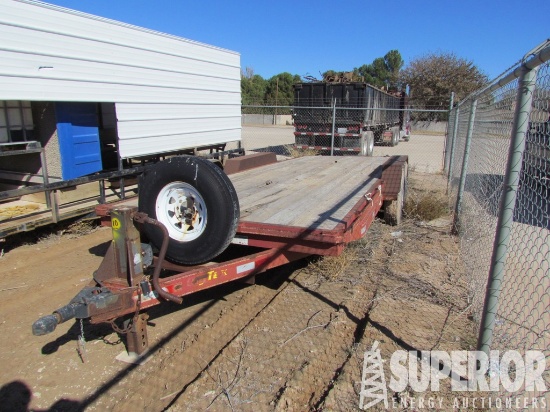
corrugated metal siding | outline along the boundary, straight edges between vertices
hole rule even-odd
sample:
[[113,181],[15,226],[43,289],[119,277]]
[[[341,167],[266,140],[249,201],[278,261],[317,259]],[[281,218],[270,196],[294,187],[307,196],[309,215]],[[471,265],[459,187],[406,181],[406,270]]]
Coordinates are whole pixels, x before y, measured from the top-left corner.
[[119,148],[122,158],[232,141],[240,139],[240,57],[238,53],[176,37],[38,2],[17,0],[0,0],[0,100],[116,102],[119,136]]

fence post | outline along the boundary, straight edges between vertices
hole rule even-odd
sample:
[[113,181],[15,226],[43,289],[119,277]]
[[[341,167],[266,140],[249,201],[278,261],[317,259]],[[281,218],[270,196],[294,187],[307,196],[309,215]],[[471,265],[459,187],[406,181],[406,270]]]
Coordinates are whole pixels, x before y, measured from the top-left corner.
[[334,99],[333,102],[332,124],[331,139],[331,154],[329,155],[333,156],[334,154],[334,150],[335,128],[336,108],[336,99]]
[[502,193],[499,207],[497,225],[492,254],[481,322],[477,345],[477,350],[489,354],[492,342],[495,322],[498,306],[498,302],[504,275],[505,264],[513,219],[513,214],[515,206],[525,144],[525,137],[528,127],[533,95],[536,83],[538,68],[530,69],[524,66],[519,81],[516,99],[516,106],[512,128],[511,138]]
[[454,214],[452,230],[456,235],[459,231],[459,216],[461,212],[461,207],[465,184],[471,143],[474,127],[475,117],[477,105],[477,96],[472,102],[470,110],[466,139],[461,172]]
[[[449,126],[450,126],[451,115],[454,103],[454,92],[451,92],[447,123],[446,136],[443,153],[443,170],[446,171],[449,163],[448,157],[449,150],[448,150],[451,137],[450,130],[451,130]],[[456,124],[456,120],[455,118],[455,122]],[[454,125],[453,123],[453,127],[454,129]]]
[[452,172],[454,164],[454,159],[456,143],[458,133],[458,129],[460,114],[460,106],[457,106],[456,110],[455,119],[453,126],[453,130],[451,144],[450,152],[448,169],[447,176],[447,194],[449,194],[449,186],[451,182],[452,176]]

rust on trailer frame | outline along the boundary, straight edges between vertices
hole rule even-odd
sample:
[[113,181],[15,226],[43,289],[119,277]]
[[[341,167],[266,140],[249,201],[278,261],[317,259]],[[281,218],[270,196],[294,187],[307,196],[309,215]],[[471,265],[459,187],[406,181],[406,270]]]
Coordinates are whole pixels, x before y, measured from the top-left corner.
[[[165,262],[155,261],[155,268],[160,264],[163,269],[173,271],[180,271],[182,272],[159,280],[159,285],[165,292],[181,297],[213,287],[237,280],[250,277],[268,270],[305,257],[311,255],[276,249],[270,249],[232,260],[227,262],[190,267],[181,266]],[[140,311],[162,303],[163,299],[159,297],[157,292],[146,294],[139,288],[131,288],[121,283],[118,278],[114,277],[103,281],[101,285],[121,297],[125,305],[119,308],[115,317],[110,309],[107,313],[95,313],[90,318],[91,323],[99,323],[133,313],[138,309],[138,301]]]
[[227,175],[229,175],[254,168],[263,166],[277,162],[276,154],[272,152],[262,152],[249,155],[230,158],[227,160],[224,166],[224,170]]
[[[397,195],[404,188],[396,186],[398,180],[402,184],[401,174],[406,173],[407,157],[393,156],[384,163],[381,171],[367,179],[364,185],[355,190],[354,204],[345,206],[345,214],[332,229],[321,228],[314,224],[309,227],[302,227],[246,221],[240,221],[232,247],[234,252],[243,252],[237,258],[195,266],[180,266],[164,260],[164,246],[157,257],[146,258],[146,248],[151,246],[141,244],[135,223],[161,225],[159,222],[138,211],[137,207],[126,204],[102,205],[95,212],[102,217],[102,224],[111,226],[113,230],[113,241],[90,285],[81,290],[69,304],[35,322],[33,329],[34,335],[42,335],[52,332],[57,324],[73,318],[88,319],[93,323],[112,322],[119,318],[133,314],[133,320],[126,323],[128,350],[139,355],[147,349],[146,324],[146,315],[140,312],[168,300],[180,302],[182,297],[203,290],[237,280],[253,279],[255,275],[313,254],[337,256],[342,252],[346,244],[363,237],[386,201]],[[147,274],[146,267],[155,268],[152,278]],[[394,193],[386,193],[386,180]],[[159,275],[163,269],[165,277]],[[344,205],[343,199],[337,206]],[[164,245],[168,237],[166,231]],[[259,251],[251,247],[264,249]]]
[[[225,262],[188,267],[178,265],[155,258],[154,263],[155,269],[160,268],[181,273],[159,279],[159,287],[168,294],[180,297],[226,283],[256,275],[270,269],[314,254],[338,256],[343,250],[345,244],[363,237],[374,220],[382,205],[381,181],[378,181],[374,192],[365,194],[346,216],[343,222],[339,223],[334,230],[306,230],[296,227],[285,227],[274,225],[256,224],[251,227],[259,234],[247,238],[246,246],[262,247],[266,250]],[[137,288],[131,288],[116,275],[116,267],[111,267],[113,278],[108,278],[104,275],[109,273],[109,266],[113,266],[112,252],[108,251],[105,260],[100,267],[101,275],[101,286],[121,295],[126,295],[124,301],[132,301],[134,305],[122,307],[116,317],[127,315],[138,309],[138,298],[141,293],[140,309],[146,309],[162,302],[157,293],[144,294]],[[114,317],[110,310],[107,315],[96,314],[90,318],[92,323],[104,322]],[[243,244],[243,237],[237,237],[237,244]],[[119,213],[110,213],[116,217]]]
[[359,239],[364,235],[374,220],[382,205],[382,182],[378,180],[375,184],[375,190],[364,195],[353,207],[336,227],[332,230],[320,229],[307,229],[300,227],[284,226],[253,222],[240,222],[238,228],[234,243],[265,248],[280,248],[284,247],[291,251],[313,254],[337,256],[341,253],[346,243]]

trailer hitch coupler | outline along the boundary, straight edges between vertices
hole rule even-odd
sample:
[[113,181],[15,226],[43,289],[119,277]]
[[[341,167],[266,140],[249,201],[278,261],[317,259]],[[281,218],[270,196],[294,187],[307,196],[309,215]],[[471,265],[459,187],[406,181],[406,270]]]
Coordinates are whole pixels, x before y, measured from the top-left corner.
[[40,336],[48,334],[54,331],[57,325],[71,319],[75,318],[76,314],[76,310],[79,304],[72,303],[62,307],[54,312],[53,314],[45,316],[37,320],[32,326],[32,331],[34,336]]
[[54,331],[56,327],[60,322],[58,316],[54,313],[55,314],[48,315],[41,318],[34,322],[32,326],[32,332],[34,336],[42,336],[50,333]]

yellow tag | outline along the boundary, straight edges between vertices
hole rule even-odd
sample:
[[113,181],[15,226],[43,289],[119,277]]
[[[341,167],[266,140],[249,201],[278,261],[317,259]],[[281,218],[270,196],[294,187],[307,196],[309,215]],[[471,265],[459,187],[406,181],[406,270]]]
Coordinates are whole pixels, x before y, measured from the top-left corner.
[[111,222],[112,226],[113,229],[116,230],[120,229],[121,225],[120,221],[116,218],[113,218]]

